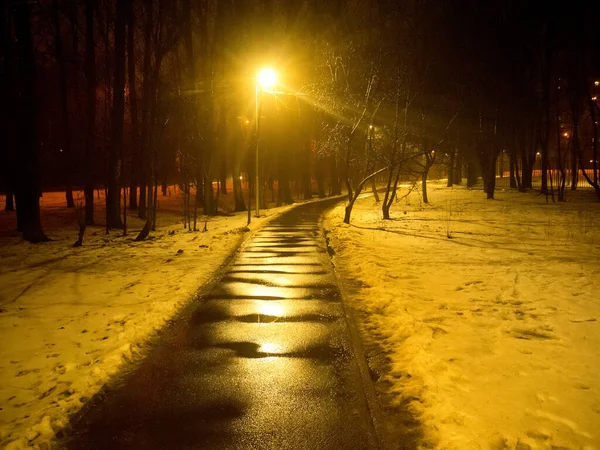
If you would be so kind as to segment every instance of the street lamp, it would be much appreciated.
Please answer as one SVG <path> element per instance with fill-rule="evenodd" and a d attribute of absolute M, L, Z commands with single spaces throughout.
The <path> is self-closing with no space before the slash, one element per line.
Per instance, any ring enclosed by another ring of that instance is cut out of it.
<path fill-rule="evenodd" d="M 260 96 L 263 91 L 269 91 L 273 88 L 277 81 L 277 73 L 271 68 L 263 68 L 257 73 L 255 90 L 256 88 L 255 103 L 256 110 L 255 139 L 255 159 L 256 181 L 255 190 L 256 206 L 255 204 L 256 217 L 259 217 L 259 136 L 260 106 Z"/>

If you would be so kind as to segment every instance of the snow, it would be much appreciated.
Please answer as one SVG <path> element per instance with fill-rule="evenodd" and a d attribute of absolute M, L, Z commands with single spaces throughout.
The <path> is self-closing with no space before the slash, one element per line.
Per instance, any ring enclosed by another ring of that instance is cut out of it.
<path fill-rule="evenodd" d="M 570 193 L 568 203 L 547 204 L 544 196 L 507 190 L 496 191 L 496 200 L 486 200 L 482 191 L 434 184 L 429 189 L 430 204 L 422 204 L 416 191 L 392 206 L 393 220 L 384 221 L 371 195 L 363 195 L 354 206 L 351 225 L 342 224 L 343 204 L 331 211 L 324 223 L 335 252 L 334 261 L 341 276 L 361 284 L 350 296 L 350 304 L 357 312 L 361 333 L 367 342 L 378 342 L 389 358 L 390 369 L 382 381 L 389 382 L 394 404 L 405 403 L 423 426 L 422 448 L 451 449 L 600 449 L 600 254 L 599 203 L 591 191 Z"/>
<path fill-rule="evenodd" d="M 600 449 L 600 304 L 598 297 L 600 266 L 600 231 L 597 226 L 600 205 L 591 194 L 570 193 L 568 203 L 548 204 L 543 196 L 498 190 L 496 200 L 486 201 L 481 191 L 432 184 L 429 189 L 430 205 L 421 204 L 416 193 L 392 206 L 393 221 L 384 221 L 371 195 L 365 195 L 356 203 L 351 226 L 342 224 L 343 205 L 333 210 L 325 220 L 339 273 L 362 283 L 361 289 L 350 297 L 352 306 L 362 312 L 360 328 L 365 340 L 378 341 L 390 357 L 390 372 L 384 375 L 398 405 L 405 399 L 424 426 L 423 448 L 454 449 Z M 36 245 L 25 243 L 14 232 L 14 213 L 0 213 L 0 448 L 45 448 L 58 429 L 125 364 L 143 356 L 147 340 L 193 298 L 245 236 L 246 213 L 210 218 L 206 234 L 185 232 L 180 222 L 180 198 L 161 196 L 158 230 L 150 241 L 132 241 L 143 222 L 129 216 L 131 232 L 125 238 L 117 232 L 106 235 L 101 225 L 87 229 L 83 247 L 73 248 L 77 233 L 75 212 L 64 208 L 63 194 L 43 194 L 42 203 L 43 225 L 54 241 Z M 253 219 L 251 229 L 257 229 L 267 218 Z M 269 216 L 287 208 L 266 210 Z"/>
<path fill-rule="evenodd" d="M 0 211 L 0 372 L 0 447 L 10 449 L 31 447 L 46 448 L 54 433 L 67 424 L 68 416 L 79 410 L 118 370 L 120 366 L 143 356 L 147 340 L 177 313 L 212 276 L 248 233 L 289 206 L 263 211 L 260 219 L 253 217 L 250 230 L 246 230 L 247 213 L 203 219 L 200 230 L 207 219 L 208 232 L 188 232 L 183 229 L 180 214 L 181 200 L 177 195 L 161 196 L 157 227 L 150 240 L 139 242 L 133 240 L 144 223 L 132 215 L 127 219 L 131 230 L 125 238 L 120 231 L 106 235 L 103 226 L 88 227 L 82 248 L 71 247 L 77 236 L 76 213 L 64 207 L 64 193 L 45 193 L 41 200 L 43 226 L 53 241 L 35 245 L 23 242 L 14 231 L 16 227 L 14 213 Z M 103 217 L 102 198 L 98 198 L 96 219 Z"/>

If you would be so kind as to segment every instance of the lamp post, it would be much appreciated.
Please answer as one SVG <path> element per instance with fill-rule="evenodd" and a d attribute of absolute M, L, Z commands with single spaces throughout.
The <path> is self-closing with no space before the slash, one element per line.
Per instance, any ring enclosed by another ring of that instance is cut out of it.
<path fill-rule="evenodd" d="M 256 80 L 255 111 L 256 116 L 255 125 L 255 168 L 256 174 L 255 197 L 256 203 L 255 207 L 256 217 L 259 217 L 260 204 L 259 203 L 259 188 L 260 184 L 259 173 L 259 134 L 260 106 L 261 95 L 263 91 L 270 91 L 277 81 L 277 74 L 272 68 L 262 68 L 257 74 Z"/>

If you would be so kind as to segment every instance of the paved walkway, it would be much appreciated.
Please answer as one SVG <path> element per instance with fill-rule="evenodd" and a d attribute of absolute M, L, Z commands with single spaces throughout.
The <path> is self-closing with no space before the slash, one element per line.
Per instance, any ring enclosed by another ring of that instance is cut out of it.
<path fill-rule="evenodd" d="M 319 217 L 331 202 L 301 205 L 273 220 L 245 244 L 214 288 L 198 301 L 194 311 L 160 342 L 138 369 L 102 398 L 79 422 L 66 446 L 75 449 L 312 449 L 376 449 L 378 445 L 340 297 L 319 225 Z"/>

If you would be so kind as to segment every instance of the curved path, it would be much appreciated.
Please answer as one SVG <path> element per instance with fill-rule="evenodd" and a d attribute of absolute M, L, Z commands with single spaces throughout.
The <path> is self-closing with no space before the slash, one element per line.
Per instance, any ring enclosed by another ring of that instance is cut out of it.
<path fill-rule="evenodd" d="M 133 373 L 99 399 L 78 422 L 65 446 L 75 449 L 314 449 L 374 449 L 379 447 L 355 356 L 351 337 L 319 222 L 320 215 L 334 202 L 326 201 L 301 205 L 274 219 L 247 241 L 224 271 L 222 278 L 195 303 L 192 312 L 180 320 Z"/>

